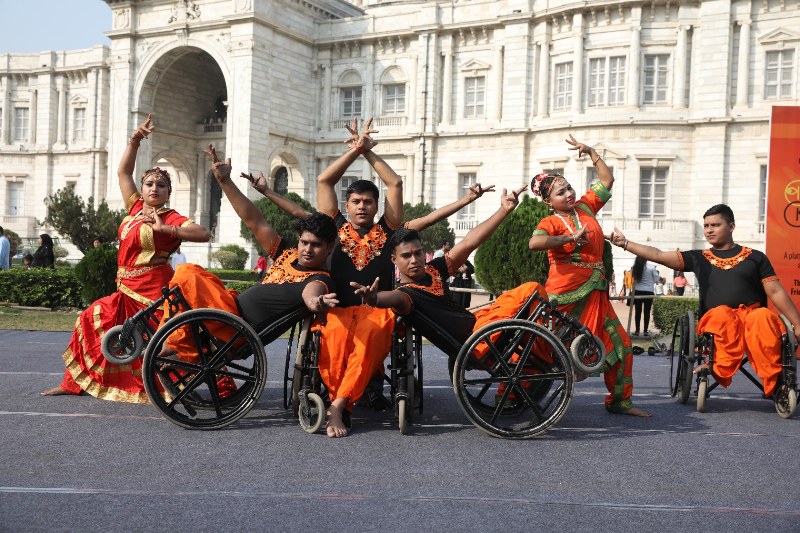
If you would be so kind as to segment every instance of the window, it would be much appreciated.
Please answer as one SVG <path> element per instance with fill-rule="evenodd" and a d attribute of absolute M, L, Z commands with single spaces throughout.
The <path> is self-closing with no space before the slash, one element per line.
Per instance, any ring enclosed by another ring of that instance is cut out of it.
<path fill-rule="evenodd" d="M 588 190 L 594 183 L 598 181 L 598 177 L 597 168 L 592 166 L 588 168 L 587 175 L 587 179 L 586 190 Z M 603 207 L 600 211 L 600 214 L 611 214 L 612 208 L 613 196 Z M 576 191 L 579 198 L 582 194 L 582 191 Z M 609 167 L 609 168 L 613 175 L 613 167 Z"/>
<path fill-rule="evenodd" d="M 285 196 L 288 192 L 288 171 L 286 167 L 282 166 L 278 168 L 275 174 L 273 189 L 278 195 Z"/>
<path fill-rule="evenodd" d="M 572 61 L 555 65 L 555 73 L 554 82 L 555 86 L 554 93 L 554 101 L 553 105 L 555 110 L 559 110 L 568 109 L 572 104 Z"/>
<path fill-rule="evenodd" d="M 667 168 L 641 168 L 640 173 L 639 208 L 639 216 L 645 218 L 665 217 Z"/>
<path fill-rule="evenodd" d="M 17 216 L 19 215 L 23 215 L 23 193 L 24 191 L 22 182 L 9 182 L 7 188 L 7 215 Z"/>
<path fill-rule="evenodd" d="M 73 114 L 73 141 L 82 141 L 86 140 L 86 108 L 75 108 Z"/>
<path fill-rule="evenodd" d="M 625 105 L 625 57 L 615 57 L 591 59 L 589 65 L 588 102 L 589 107 Z"/>
<path fill-rule="evenodd" d="M 29 108 L 25 107 L 15 108 L 14 123 L 14 132 L 13 139 L 16 141 L 27 141 L 29 138 Z"/>
<path fill-rule="evenodd" d="M 405 84 L 394 84 L 384 86 L 383 113 L 385 115 L 399 115 L 405 113 Z"/>
<path fill-rule="evenodd" d="M 774 99 L 791 98 L 793 94 L 792 87 L 794 50 L 781 50 L 767 52 L 766 59 L 765 86 L 764 93 L 764 99 Z"/>
<path fill-rule="evenodd" d="M 764 223 L 766 218 L 767 194 L 767 165 L 760 165 L 760 179 L 758 213 L 758 221 Z"/>
<path fill-rule="evenodd" d="M 644 69 L 644 89 L 643 104 L 662 104 L 667 103 L 668 66 L 669 54 L 659 54 L 657 55 L 646 55 Z"/>
<path fill-rule="evenodd" d="M 360 117 L 362 108 L 362 90 L 359 86 L 358 88 L 345 88 L 341 89 L 341 118 L 350 119 L 356 117 Z"/>
<path fill-rule="evenodd" d="M 350 185 L 360 178 L 353 176 L 343 176 L 339 182 L 339 190 L 338 194 L 339 198 L 339 208 L 342 213 L 345 217 L 347 216 L 346 205 L 346 200 L 347 190 Z"/>
<path fill-rule="evenodd" d="M 484 116 L 485 104 L 485 76 L 478 76 L 476 77 L 469 77 L 465 78 L 465 103 L 464 118 L 481 118 Z"/>
<path fill-rule="evenodd" d="M 476 173 L 459 173 L 460 198 L 469 193 L 469 188 L 476 184 Z M 474 220 L 476 217 L 476 202 L 472 202 L 472 203 L 464 207 L 458 211 L 457 218 L 460 220 Z"/>

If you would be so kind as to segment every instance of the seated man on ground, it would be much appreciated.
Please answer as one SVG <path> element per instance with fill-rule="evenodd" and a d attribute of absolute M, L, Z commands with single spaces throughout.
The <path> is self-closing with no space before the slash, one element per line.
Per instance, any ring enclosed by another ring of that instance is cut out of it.
<path fill-rule="evenodd" d="M 718 204 L 708 209 L 703 216 L 704 235 L 711 248 L 703 250 L 675 251 L 666 252 L 650 246 L 630 242 L 617 228 L 607 237 L 612 243 L 636 255 L 676 270 L 694 272 L 699 283 L 700 301 L 698 333 L 713 333 L 715 348 L 712 374 L 721 385 L 728 387 L 733 376 L 739 368 L 746 352 L 751 365 L 762 381 L 765 396 L 770 397 L 775 391 L 781 371 L 781 352 L 780 337 L 785 328 L 779 317 L 766 307 L 769 300 L 792 323 L 795 337 L 800 337 L 800 313 L 780 283 L 767 256 L 761 252 L 736 244 L 733 238 L 735 224 L 734 215 L 730 207 L 724 204 Z"/>

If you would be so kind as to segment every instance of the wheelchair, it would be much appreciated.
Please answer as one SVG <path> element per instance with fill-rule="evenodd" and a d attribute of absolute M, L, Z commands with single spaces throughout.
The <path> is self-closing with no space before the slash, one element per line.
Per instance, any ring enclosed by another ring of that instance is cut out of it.
<path fill-rule="evenodd" d="M 164 287 L 160 298 L 105 334 L 101 345 L 105 359 L 118 364 L 127 364 L 142 356 L 142 380 L 150 402 L 171 422 L 188 429 L 219 429 L 235 422 L 248 413 L 260 398 L 266 382 L 267 362 L 264 346 L 280 336 L 303 320 L 308 312 L 302 310 L 288 314 L 257 333 L 244 319 L 225 311 L 214 309 L 191 309 L 177 286 L 171 289 Z M 175 334 L 181 334 L 192 347 L 192 361 L 180 357 L 166 342 Z M 218 380 L 225 377 L 236 383 L 236 389 L 228 394 L 222 394 L 218 387 Z M 166 303 L 169 307 L 171 318 L 159 328 L 156 312 Z M 315 416 L 324 418 L 324 410 Z"/>
<path fill-rule="evenodd" d="M 714 356 L 714 339 L 711 333 L 696 334 L 696 324 L 693 312 L 688 310 L 686 314 L 677 318 L 674 326 L 672 339 L 668 352 L 670 359 L 670 367 L 669 384 L 671 396 L 676 397 L 680 403 L 686 404 L 692 392 L 692 382 L 695 381 L 696 407 L 698 412 L 704 412 L 711 393 L 719 384 L 715 379 L 712 384 L 713 375 L 710 370 L 713 366 Z M 782 418 L 791 418 L 796 411 L 798 391 L 797 376 L 796 342 L 789 321 L 781 314 L 781 319 L 788 333 L 781 334 L 781 362 L 782 370 L 775 393 L 773 397 L 777 414 Z M 743 374 L 763 393 L 763 387 L 759 380 L 743 365 L 749 360 L 745 353 L 739 371 Z M 709 365 L 696 372 L 695 368 L 704 364 Z"/>
<path fill-rule="evenodd" d="M 318 365 L 320 341 L 320 330 L 312 327 L 315 317 L 309 317 L 292 327 L 287 348 L 284 369 L 284 387 L 283 396 L 284 408 L 291 410 L 293 416 L 297 417 L 302 428 L 309 433 L 315 433 L 320 430 L 326 420 L 326 402 L 328 395 L 324 392 Z M 292 346 L 296 337 L 297 347 L 294 364 L 292 364 Z M 294 336 L 296 327 L 299 335 Z"/>
<path fill-rule="evenodd" d="M 490 323 L 474 332 L 460 349 L 454 363 L 452 381 L 458 403 L 467 418 L 477 427 L 492 436 L 510 439 L 526 439 L 540 435 L 559 421 L 566 411 L 572 398 L 576 370 L 587 374 L 597 372 L 604 363 L 606 354 L 602 341 L 576 320 L 565 315 L 557 309 L 558 302 L 533 293 L 512 318 Z"/>

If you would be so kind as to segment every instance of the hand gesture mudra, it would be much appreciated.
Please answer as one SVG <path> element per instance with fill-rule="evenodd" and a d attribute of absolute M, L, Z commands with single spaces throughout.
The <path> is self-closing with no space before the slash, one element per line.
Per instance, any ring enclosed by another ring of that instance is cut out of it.
<path fill-rule="evenodd" d="M 495 185 L 490 185 L 484 188 L 480 183 L 476 183 L 469 187 L 469 193 L 472 200 L 476 200 L 482 196 L 486 192 L 495 192 Z"/>
<path fill-rule="evenodd" d="M 143 220 L 143 223 L 149 225 L 152 229 L 154 233 L 158 233 L 162 232 L 165 227 L 156 210 L 154 210 L 146 215 Z"/>
<path fill-rule="evenodd" d="M 589 243 L 589 238 L 588 234 L 590 231 L 585 227 L 581 227 L 577 232 L 572 235 L 574 242 L 577 246 L 581 246 L 585 245 Z"/>
<path fill-rule="evenodd" d="M 626 244 L 627 239 L 623 233 L 619 229 L 615 227 L 611 233 L 604 236 L 610 243 L 616 246 L 622 247 Z"/>
<path fill-rule="evenodd" d="M 501 207 L 507 210 L 507 211 L 511 211 L 516 208 L 519 203 L 519 199 L 518 196 L 527 189 L 528 185 L 525 185 L 520 188 L 516 190 L 512 190 L 510 193 L 505 189 L 503 189 L 501 200 Z"/>
<path fill-rule="evenodd" d="M 141 140 L 146 138 L 156 129 L 154 125 L 151 125 L 152 117 L 151 112 L 147 117 L 145 121 L 137 127 L 132 136 Z"/>
<path fill-rule="evenodd" d="M 355 289 L 354 293 L 362 298 L 362 301 L 366 304 L 374 307 L 377 302 L 378 287 L 379 283 L 379 279 L 377 276 L 371 285 L 367 286 L 362 285 L 356 282 L 350 282 L 350 286 Z"/>
<path fill-rule="evenodd" d="M 266 178 L 262 171 L 259 171 L 259 175 L 257 179 L 250 173 L 241 172 L 240 177 L 247 179 L 251 184 L 253 188 L 261 193 L 261 194 L 266 195 L 269 190 Z"/>
<path fill-rule="evenodd" d="M 578 154 L 578 158 L 585 154 L 588 155 L 592 152 L 592 147 L 578 141 L 570 134 L 568 139 L 565 141 L 572 146 L 568 150 L 577 150 Z"/>
<path fill-rule="evenodd" d="M 366 120 L 363 131 L 359 134 L 358 127 L 358 117 L 352 119 L 353 120 L 351 125 L 345 125 L 345 127 L 351 135 L 351 137 L 344 141 L 351 149 L 356 149 L 362 154 L 369 151 L 377 145 L 377 142 L 370 136 L 374 133 L 378 133 L 380 131 L 378 130 L 371 129 L 373 119 L 371 117 Z"/>

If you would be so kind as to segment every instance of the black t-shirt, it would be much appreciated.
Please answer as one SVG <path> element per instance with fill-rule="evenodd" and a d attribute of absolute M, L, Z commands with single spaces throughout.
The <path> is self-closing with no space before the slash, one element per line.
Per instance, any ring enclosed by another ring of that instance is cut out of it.
<path fill-rule="evenodd" d="M 410 297 L 412 304 L 411 310 L 407 316 L 409 323 L 421 332 L 424 337 L 453 358 L 472 332 L 475 321 L 475 316 L 453 301 L 444 281 L 452 274 L 449 264 L 449 255 L 433 259 L 427 263 L 425 276 L 416 282 L 400 284 L 398 289 Z M 437 329 L 446 331 L 459 345 L 453 346 L 451 341 L 439 333 Z"/>
<path fill-rule="evenodd" d="M 767 306 L 767 297 L 763 284 L 768 281 L 777 279 L 774 269 L 766 255 L 759 251 L 737 245 L 729 250 L 694 250 L 679 252 L 683 265 L 681 270 L 695 272 L 700 289 L 700 317 L 709 309 L 722 305 L 736 308 L 742 305 L 749 306 L 757 303 L 763 306 Z"/>
<path fill-rule="evenodd" d="M 390 227 L 383 216 L 368 230 L 356 230 L 339 211 L 334 219 L 339 230 L 338 239 L 333 251 L 331 261 L 331 274 L 340 307 L 348 307 L 362 304 L 361 298 L 354 294 L 354 289 L 348 284 L 353 281 L 363 285 L 370 285 L 379 276 L 379 290 L 388 291 L 393 289 L 394 266 L 391 260 L 391 254 L 385 245 L 396 230 Z"/>
<path fill-rule="evenodd" d="M 281 242 L 271 254 L 274 262 L 267 272 L 262 283 L 251 287 L 239 294 L 236 300 L 241 314 L 254 328 L 257 332 L 281 318 L 301 310 L 305 316 L 309 313 L 302 298 L 302 293 L 307 284 L 317 280 L 324 283 L 327 288 L 326 292 L 330 292 L 332 281 L 328 273 L 322 270 L 311 270 L 299 264 L 297 260 L 297 249 L 288 247 L 282 239 Z M 282 334 L 286 330 L 274 332 L 266 342 L 270 342 Z"/>

